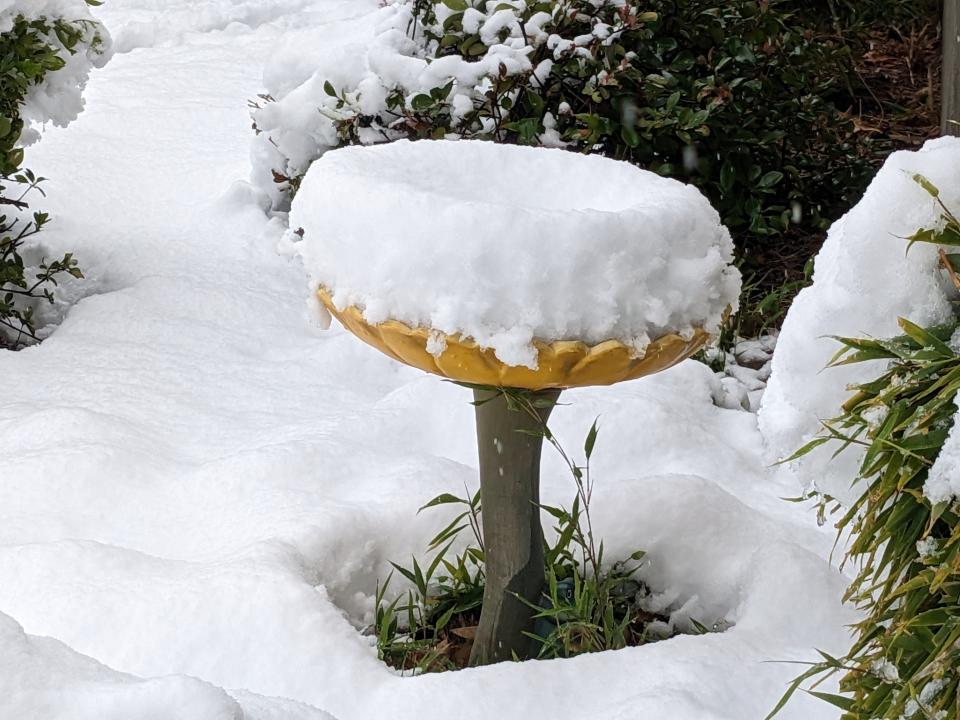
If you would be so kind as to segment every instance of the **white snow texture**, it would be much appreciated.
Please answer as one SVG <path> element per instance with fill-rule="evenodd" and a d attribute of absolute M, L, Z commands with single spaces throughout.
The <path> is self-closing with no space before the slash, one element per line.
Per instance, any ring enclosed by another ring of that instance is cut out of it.
<path fill-rule="evenodd" d="M 954 502 L 960 499 L 960 411 L 955 417 L 955 423 L 936 461 L 930 471 L 924 487 L 924 493 L 933 503 L 948 502 Z"/>
<path fill-rule="evenodd" d="M 237 693 L 238 700 L 212 685 L 190 677 L 174 676 L 143 679 L 111 670 L 98 662 L 73 651 L 54 638 L 27 636 L 18 624 L 0 612 L 0 647 L 4 648 L 0 665 L 0 717 L 27 720 L 239 720 L 332 720 L 330 715 L 297 703 L 258 697 L 248 693 Z"/>

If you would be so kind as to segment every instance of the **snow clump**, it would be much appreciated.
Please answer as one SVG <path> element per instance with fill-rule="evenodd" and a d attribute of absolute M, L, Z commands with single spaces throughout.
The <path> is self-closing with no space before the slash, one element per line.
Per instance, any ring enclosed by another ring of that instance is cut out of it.
<path fill-rule="evenodd" d="M 939 552 L 940 546 L 939 541 L 934 537 L 929 536 L 919 541 L 916 544 L 917 551 L 920 558 L 923 561 L 933 558 Z"/>
<path fill-rule="evenodd" d="M 331 291 L 336 307 L 359 306 L 370 324 L 391 320 L 473 339 L 508 365 L 537 366 L 533 341 L 578 340 L 591 344 L 616 339 L 643 353 L 649 342 L 673 331 L 689 338 L 697 327 L 716 334 L 726 312 L 737 305 L 741 275 L 732 265 L 733 244 L 716 211 L 697 189 L 621 162 L 554 149 L 511 146 L 479 141 L 401 141 L 387 145 L 345 148 L 327 154 L 309 170 L 293 206 L 291 226 L 305 235 L 298 247 L 313 281 Z"/>
<path fill-rule="evenodd" d="M 884 659 L 878 659 L 872 663 L 870 670 L 877 677 L 889 683 L 894 683 L 900 680 L 899 672 L 896 666 L 888 660 Z"/>

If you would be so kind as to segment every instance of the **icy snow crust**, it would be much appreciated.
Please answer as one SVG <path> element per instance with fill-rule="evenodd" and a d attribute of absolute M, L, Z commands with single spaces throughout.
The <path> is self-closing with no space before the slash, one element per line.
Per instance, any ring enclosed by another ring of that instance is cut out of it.
<path fill-rule="evenodd" d="M 881 361 L 823 370 L 840 346 L 829 335 L 852 337 L 863 336 L 883 338 L 902 334 L 896 320 L 901 316 L 923 326 L 947 322 L 952 316 L 951 301 L 955 294 L 938 268 L 937 247 L 919 242 L 907 252 L 907 238 L 919 229 L 937 224 L 941 214 L 934 201 L 911 177 L 921 173 L 940 188 L 943 201 L 952 209 L 960 208 L 960 139 L 947 137 L 928 142 L 921 151 L 893 153 L 856 206 L 830 229 L 826 243 L 816 258 L 813 284 L 798 295 L 785 319 L 773 361 L 771 378 L 758 415 L 772 461 L 791 455 L 821 429 L 820 420 L 835 417 L 850 394 L 849 385 L 875 379 L 885 367 Z M 820 490 L 849 501 L 854 497 L 850 484 L 860 462 L 855 448 L 830 461 L 834 448 L 825 445 L 801 461 L 787 466 L 785 472 L 799 474 L 806 485 L 816 478 Z M 960 440 L 951 439 L 938 464 L 944 469 L 955 453 L 960 458 Z M 936 467 L 930 481 L 942 486 Z"/>
<path fill-rule="evenodd" d="M 677 618 L 735 622 L 731 630 L 565 661 L 512 664 L 421 678 L 400 678 L 381 664 L 361 628 L 369 621 L 376 578 L 422 549 L 448 515 L 415 511 L 431 496 L 477 486 L 475 439 L 469 392 L 401 366 L 340 331 L 316 334 L 305 320 L 302 264 L 275 255 L 278 228 L 261 212 L 265 196 L 235 179 L 247 176 L 250 131 L 245 102 L 262 88 L 261 68 L 276 51 L 355 42 L 368 31 L 357 15 L 376 12 L 377 0 L 320 0 L 256 26 L 198 32 L 175 0 L 113 0 L 108 16 L 111 32 L 134 17 L 170 29 L 169 42 L 120 55 L 90 79 L 87 110 L 68 129 L 51 128 L 31 152 L 36 171 L 49 178 L 50 254 L 75 250 L 87 275 L 81 299 L 49 341 L 18 353 L 0 353 L 0 375 L 8 380 L 0 407 L 0 614 L 0 662 L 0 719 L 322 720 L 324 710 L 341 720 L 553 719 L 558 720 L 746 720 L 766 715 L 798 667 L 765 660 L 814 660 L 813 648 L 840 653 L 847 638 L 840 599 L 846 580 L 826 561 L 834 538 L 803 508 L 779 500 L 797 493 L 791 482 L 769 476 L 753 413 L 718 408 L 711 399 L 723 389 L 707 367 L 690 361 L 646 380 L 569 393 L 551 423 L 566 446 L 577 449 L 597 414 L 602 427 L 594 455 L 595 523 L 610 558 L 643 547 L 651 561 L 643 574 Z M 567 471 L 554 455 L 544 453 L 543 501 L 568 504 L 573 493 Z M 781 716 L 787 720 L 834 719 L 830 705 L 801 696 Z M 236 1 L 191 0 L 194 11 L 225 14 Z"/>
<path fill-rule="evenodd" d="M 631 346 L 642 357 L 650 341 L 673 331 L 690 338 L 696 328 L 717 332 L 725 310 L 737 304 L 740 274 L 732 265 L 732 241 L 714 209 L 697 189 L 617 161 L 552 149 L 511 146 L 479 141 L 400 141 L 386 145 L 330 151 L 311 167 L 294 202 L 290 225 L 304 231 L 300 252 L 313 280 L 329 290 L 338 308 L 357 305 L 372 325 L 389 319 L 474 339 L 506 364 L 536 367 L 536 351 L 531 341 L 580 340 L 593 345 L 613 338 Z"/>

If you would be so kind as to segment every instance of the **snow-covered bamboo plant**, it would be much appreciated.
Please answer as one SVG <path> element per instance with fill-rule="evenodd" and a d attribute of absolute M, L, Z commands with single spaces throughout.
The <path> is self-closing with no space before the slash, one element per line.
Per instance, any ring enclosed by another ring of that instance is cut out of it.
<path fill-rule="evenodd" d="M 960 716 L 960 485 L 955 421 L 957 393 L 960 389 L 960 321 L 925 329 L 901 317 L 902 336 L 887 341 L 870 338 L 837 338 L 842 346 L 831 365 L 836 366 L 878 361 L 888 362 L 886 371 L 871 381 L 858 384 L 839 417 L 824 423 L 825 432 L 802 448 L 791 460 L 801 458 L 825 443 L 837 444 L 837 454 L 851 447 L 865 450 L 854 485 L 860 496 L 845 511 L 837 525 L 841 535 L 853 534 L 846 558 L 858 571 L 844 598 L 862 610 L 864 617 L 855 626 L 855 644 L 843 658 L 821 653 L 823 659 L 798 678 L 771 716 L 775 715 L 806 680 L 842 673 L 841 696 L 812 689 L 811 693 L 843 709 L 845 720 L 957 720 Z M 921 229 L 909 241 L 939 245 L 942 270 L 960 291 L 960 258 L 942 249 L 960 244 L 960 219 L 940 200 L 938 188 L 919 175 L 915 180 L 936 199 L 943 212 L 939 226 Z"/>

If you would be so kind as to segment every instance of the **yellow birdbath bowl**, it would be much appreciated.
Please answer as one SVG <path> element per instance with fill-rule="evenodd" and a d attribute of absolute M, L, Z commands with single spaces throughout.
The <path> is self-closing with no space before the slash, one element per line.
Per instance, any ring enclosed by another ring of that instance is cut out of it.
<path fill-rule="evenodd" d="M 533 341 L 538 353 L 537 369 L 507 365 L 498 359 L 492 349 L 482 348 L 473 340 L 457 335 L 438 334 L 445 343 L 445 350 L 435 355 L 428 351 L 428 341 L 437 339 L 438 333 L 428 328 L 413 328 L 394 319 L 372 325 L 364 319 L 362 310 L 354 305 L 338 310 L 328 290 L 320 288 L 317 294 L 321 303 L 351 333 L 393 359 L 435 375 L 470 384 L 537 390 L 607 385 L 658 373 L 692 356 L 711 340 L 710 334 L 699 329 L 687 340 L 676 334 L 667 334 L 651 342 L 642 356 L 618 340 L 609 340 L 592 346 L 574 339 L 550 342 Z"/>

